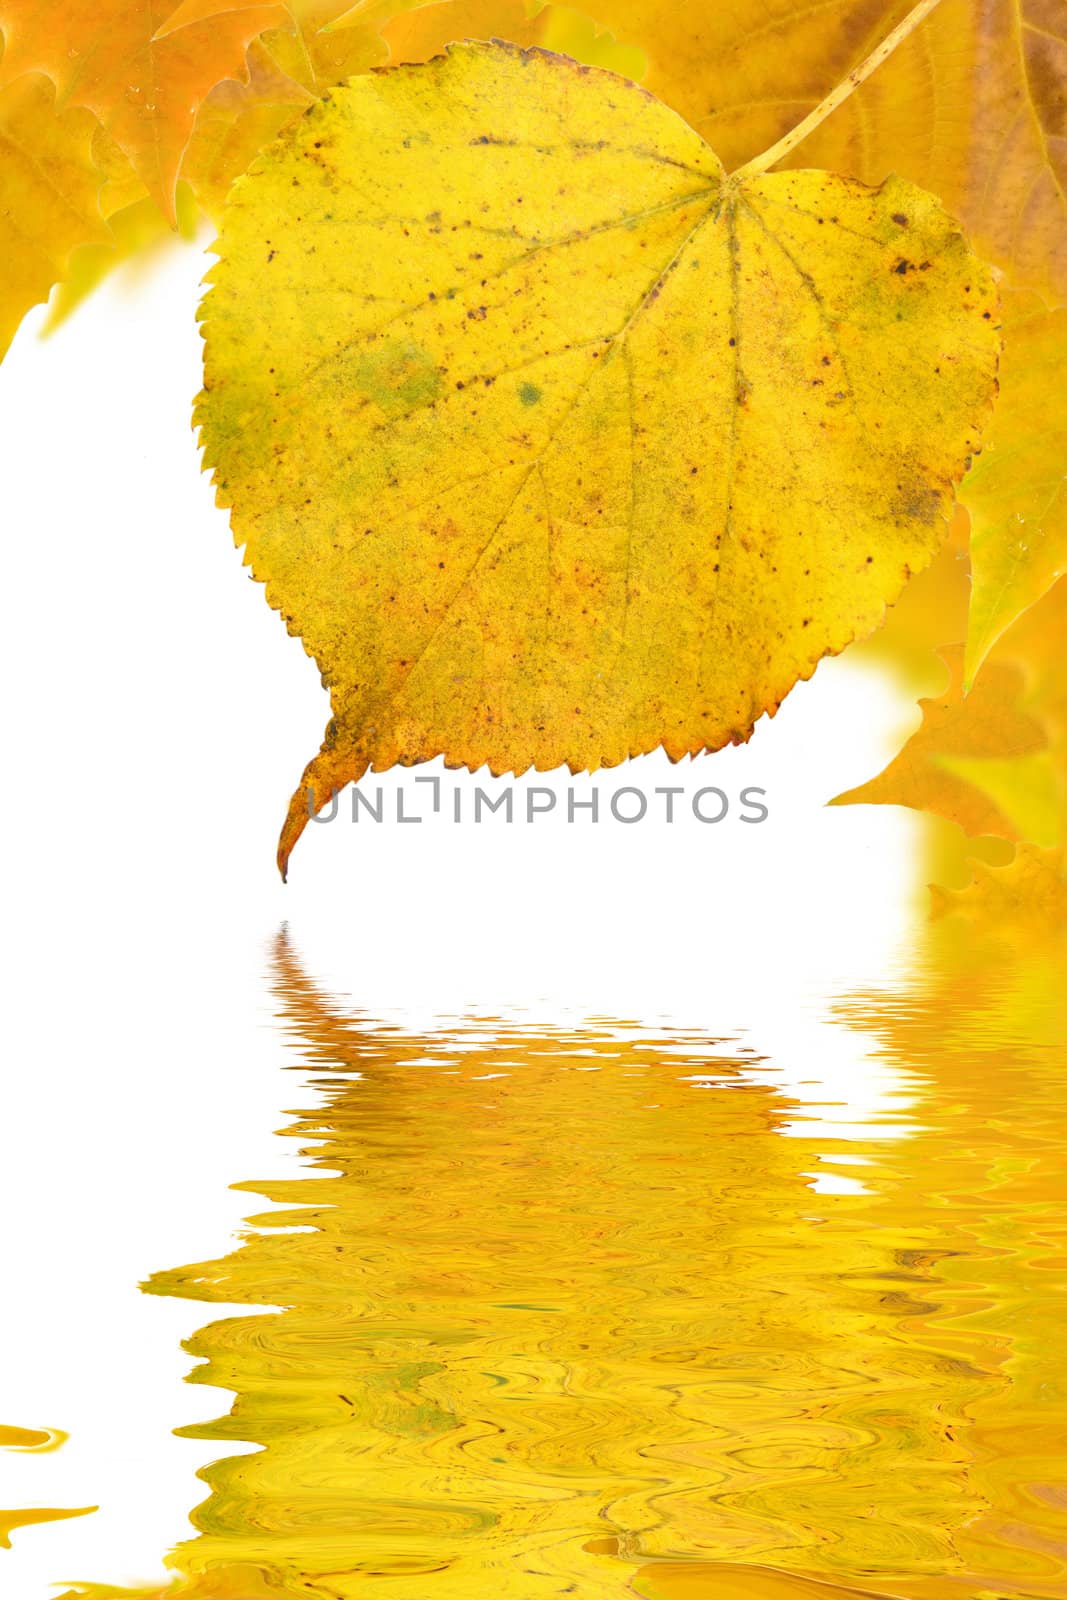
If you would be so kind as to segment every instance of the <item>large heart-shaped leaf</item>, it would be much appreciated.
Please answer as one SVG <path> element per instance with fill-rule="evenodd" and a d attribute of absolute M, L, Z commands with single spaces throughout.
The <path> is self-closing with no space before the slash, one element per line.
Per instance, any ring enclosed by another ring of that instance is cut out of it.
<path fill-rule="evenodd" d="M 623 79 L 538 51 L 468 43 L 431 62 L 355 79 L 285 133 L 234 189 L 205 306 L 205 389 L 198 410 L 207 457 L 254 572 L 321 668 L 335 708 L 325 744 L 293 800 L 281 847 L 282 868 L 313 804 L 369 767 L 433 758 L 496 770 L 609 765 L 662 744 L 673 758 L 741 740 L 822 657 L 875 628 L 905 581 L 936 550 L 992 400 L 999 340 L 994 283 L 933 197 L 893 179 L 876 190 L 817 171 L 729 179 L 711 148 L 674 113 Z"/>

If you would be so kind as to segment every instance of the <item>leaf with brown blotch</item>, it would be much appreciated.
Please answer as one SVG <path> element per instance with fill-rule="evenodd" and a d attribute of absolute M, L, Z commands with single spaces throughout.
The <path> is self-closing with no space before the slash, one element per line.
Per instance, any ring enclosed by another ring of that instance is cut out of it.
<path fill-rule="evenodd" d="M 896 180 L 877 191 L 821 172 L 727 178 L 713 151 L 669 110 L 619 77 L 537 51 L 465 44 L 428 63 L 351 80 L 274 145 L 231 195 L 205 310 L 205 389 L 197 409 L 206 455 L 249 563 L 330 684 L 335 718 L 294 799 L 280 850 L 283 865 L 315 802 L 368 768 L 432 759 L 498 771 L 610 765 L 662 744 L 672 758 L 741 740 L 820 659 L 879 625 L 886 605 L 943 541 L 959 479 L 991 409 L 998 342 L 995 288 L 952 222 L 927 194 Z"/>
<path fill-rule="evenodd" d="M 26 72 L 41 72 L 52 79 L 62 104 L 89 109 L 113 138 L 168 217 L 173 217 L 174 191 L 182 155 L 190 137 L 197 108 L 219 81 L 245 76 L 245 51 L 252 38 L 287 19 L 284 5 L 274 0 L 232 6 L 165 31 L 175 10 L 172 0 L 148 0 L 134 7 L 121 0 L 0 0 L 0 31 L 5 39 L 0 81 L 9 84 Z"/>

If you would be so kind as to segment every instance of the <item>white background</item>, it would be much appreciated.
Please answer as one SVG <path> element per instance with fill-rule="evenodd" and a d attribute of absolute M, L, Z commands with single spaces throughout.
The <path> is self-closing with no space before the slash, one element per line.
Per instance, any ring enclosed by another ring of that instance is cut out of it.
<path fill-rule="evenodd" d="M 95 1516 L 18 1531 L 0 1559 L 0 1583 L 10 1600 L 42 1600 L 62 1580 L 142 1581 L 162 1576 L 161 1555 L 188 1530 L 187 1511 L 204 1494 L 192 1471 L 218 1451 L 170 1437 L 170 1428 L 226 1409 L 226 1396 L 180 1382 L 190 1363 L 178 1341 L 206 1320 L 205 1308 L 141 1296 L 136 1284 L 154 1270 L 221 1254 L 251 1197 L 228 1193 L 229 1182 L 278 1174 L 295 1154 L 271 1133 L 305 1097 L 290 1073 L 262 977 L 268 945 L 284 919 L 311 975 L 368 1012 L 424 1024 L 436 1014 L 531 1012 L 549 1019 L 609 1014 L 743 1035 L 814 1099 L 843 1099 L 857 1118 L 886 1092 L 888 1068 L 824 1019 L 826 997 L 885 979 L 905 957 L 918 823 L 886 808 L 823 809 L 826 798 L 878 771 L 915 714 L 898 693 L 844 659 L 824 663 L 746 747 L 678 768 L 652 757 L 596 780 L 605 797 L 622 783 L 765 787 L 772 816 L 764 825 L 619 824 L 334 825 L 308 828 L 283 888 L 272 860 L 281 815 L 329 715 L 317 672 L 244 571 L 199 465 L 189 419 L 201 348 L 194 318 L 203 254 L 176 249 L 137 292 L 113 282 L 45 343 L 32 316 L 0 372 L 5 504 L 4 958 L 2 1171 L 4 1313 L 0 1330 L 0 1422 L 67 1429 L 70 1442 L 50 1456 L 0 1452 L 0 1506 L 100 1504 Z"/>

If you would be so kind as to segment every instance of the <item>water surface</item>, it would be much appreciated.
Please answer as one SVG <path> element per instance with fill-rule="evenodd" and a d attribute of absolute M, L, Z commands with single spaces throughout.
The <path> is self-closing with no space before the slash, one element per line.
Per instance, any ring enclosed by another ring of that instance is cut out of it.
<path fill-rule="evenodd" d="M 273 954 L 273 981 L 298 1107 L 281 1133 L 308 1153 L 304 1177 L 240 1184 L 259 1200 L 244 1240 L 225 1258 L 158 1273 L 149 1293 L 278 1310 L 211 1322 L 191 1341 L 192 1380 L 232 1392 L 231 1411 L 188 1435 L 256 1446 L 210 1465 L 193 1536 L 170 1555 L 175 1588 L 140 1590 L 215 1600 L 475 1600 L 642 1596 L 649 1600 L 813 1600 L 867 1594 L 950 1600 L 1067 1596 L 1067 1382 L 1060 1354 L 1067 1269 L 1062 964 L 1051 955 L 992 968 L 948 962 L 893 992 L 841 999 L 833 1021 L 888 1071 L 889 1092 L 836 1106 L 789 1061 L 762 1058 L 748 1041 L 606 1017 L 556 1029 L 487 1017 L 463 1017 L 424 1034 L 381 1024 L 317 988 L 284 938 Z M 87 1585 L 69 1592 L 106 1598 L 135 1592 Z"/>

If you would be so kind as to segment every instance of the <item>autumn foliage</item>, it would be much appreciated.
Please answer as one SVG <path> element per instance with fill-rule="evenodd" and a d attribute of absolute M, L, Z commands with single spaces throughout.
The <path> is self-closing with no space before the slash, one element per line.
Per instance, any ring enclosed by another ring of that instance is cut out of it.
<path fill-rule="evenodd" d="M 238 539 L 273 603 L 321 663 L 335 716 L 310 780 L 329 789 L 371 764 L 445 757 L 499 768 L 613 762 L 661 743 L 676 756 L 742 738 L 823 655 L 871 632 L 912 579 L 870 650 L 924 687 L 923 724 L 883 775 L 841 800 L 916 805 L 954 831 L 944 871 L 961 888 L 969 853 L 986 859 L 966 904 L 1040 881 L 1044 915 L 1060 915 L 1067 774 L 1065 411 L 1060 392 L 1067 336 L 1067 7 L 1062 0 L 930 0 L 854 93 L 849 77 L 912 11 L 907 0 L 839 0 L 816 9 L 793 0 L 586 0 L 582 10 L 509 0 L 235 3 L 0 0 L 0 348 L 35 302 L 78 298 L 115 261 L 204 215 L 221 229 L 221 261 L 206 300 L 207 380 L 197 419 Z M 338 419 L 333 443 L 297 426 L 298 386 L 310 371 Z M 553 56 L 482 46 L 439 54 L 455 40 L 496 38 Z M 842 84 L 846 90 L 800 141 L 787 136 Z M 639 80 L 651 98 L 558 57 Z M 238 353 L 250 330 L 270 355 L 254 366 Z M 404 127 L 420 141 L 421 165 L 397 144 Z M 341 230 L 360 230 L 362 251 L 344 256 Z M 286 854 L 298 829 L 303 785 L 290 814 Z M 988 415 L 1000 342 L 1000 398 Z M 431 62 L 368 78 L 372 67 Z"/>

